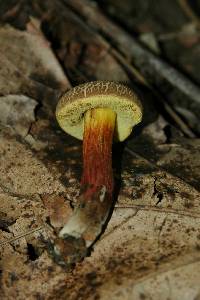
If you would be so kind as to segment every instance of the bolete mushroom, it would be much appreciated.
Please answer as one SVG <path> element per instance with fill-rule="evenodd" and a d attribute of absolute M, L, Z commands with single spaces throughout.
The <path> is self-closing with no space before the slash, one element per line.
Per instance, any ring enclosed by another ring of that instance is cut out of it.
<path fill-rule="evenodd" d="M 128 137 L 132 130 L 133 126 L 139 123 L 142 118 L 142 106 L 136 94 L 130 89 L 122 84 L 106 81 L 96 81 L 80 85 L 71 89 L 61 96 L 56 109 L 56 116 L 59 124 L 64 131 L 73 136 L 79 139 L 83 139 L 83 173 L 81 183 L 81 189 L 78 204 L 72 215 L 59 233 L 59 240 L 55 245 L 54 249 L 57 256 L 61 256 L 70 261 L 68 257 L 69 253 L 67 247 L 71 247 L 77 251 L 77 246 L 79 243 L 81 249 L 90 247 L 94 242 L 101 232 L 104 224 L 108 217 L 112 203 L 113 185 L 112 158 L 112 147 L 113 139 L 117 141 L 123 141 Z M 72 255 L 72 249 L 70 249 L 70 255 Z"/>

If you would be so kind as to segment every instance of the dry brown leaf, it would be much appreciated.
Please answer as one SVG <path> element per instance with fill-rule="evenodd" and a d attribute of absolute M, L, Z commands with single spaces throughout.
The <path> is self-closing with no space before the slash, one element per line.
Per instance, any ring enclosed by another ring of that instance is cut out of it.
<path fill-rule="evenodd" d="M 50 220 L 51 225 L 55 228 L 60 228 L 64 226 L 69 218 L 72 212 L 72 210 L 69 204 L 66 203 L 64 197 L 53 194 L 51 195 L 43 195 L 42 198 L 44 204 L 48 211 L 48 213 Z"/>
<path fill-rule="evenodd" d="M 50 47 L 49 43 L 45 38 L 41 31 L 34 25 L 36 21 L 33 17 L 28 25 L 27 23 L 28 31 L 21 31 L 14 28 L 8 25 L 0 28 L 0 37 L 1 51 L 9 61 L 19 69 L 23 76 L 28 77 L 35 80 L 40 82 L 52 88 L 58 88 L 62 90 L 69 88 L 69 83 L 53 53 Z"/>

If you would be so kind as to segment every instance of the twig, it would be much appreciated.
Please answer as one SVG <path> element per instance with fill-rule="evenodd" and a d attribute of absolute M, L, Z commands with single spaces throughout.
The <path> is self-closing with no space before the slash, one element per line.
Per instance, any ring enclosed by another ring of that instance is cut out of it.
<path fill-rule="evenodd" d="M 195 138 L 196 136 L 193 132 L 179 116 L 172 108 L 169 104 L 163 101 L 162 101 L 167 112 L 172 118 L 181 130 L 186 136 L 191 138 Z"/>
<path fill-rule="evenodd" d="M 114 209 L 134 209 L 138 211 L 149 211 L 147 212 L 153 211 L 159 213 L 173 214 L 179 216 L 192 217 L 190 218 L 200 219 L 200 214 L 196 213 L 193 211 L 192 213 L 182 210 L 178 209 L 174 209 L 152 206 L 145 205 L 147 206 L 141 205 L 123 205 L 125 206 L 121 205 L 117 204 L 118 205 L 115 205 Z"/>
<path fill-rule="evenodd" d="M 176 32 L 174 32 L 164 33 L 157 36 L 157 39 L 160 41 L 164 41 L 171 40 L 181 37 L 189 37 L 193 36 L 192 37 L 198 38 L 200 37 L 200 33 L 196 32 L 192 33 L 180 31 Z"/>
<path fill-rule="evenodd" d="M 191 21 L 197 25 L 199 28 L 200 26 L 200 22 L 199 18 L 195 13 L 189 4 L 187 0 L 177 0 L 181 8 L 187 16 L 188 17 L 189 17 Z"/>
<path fill-rule="evenodd" d="M 40 227 L 39 227 L 35 229 L 24 233 L 15 237 L 2 242 L 0 242 L 0 246 L 2 246 L 6 244 L 8 244 L 17 240 L 26 236 L 34 233 L 43 229 L 44 229 L 44 226 Z"/>

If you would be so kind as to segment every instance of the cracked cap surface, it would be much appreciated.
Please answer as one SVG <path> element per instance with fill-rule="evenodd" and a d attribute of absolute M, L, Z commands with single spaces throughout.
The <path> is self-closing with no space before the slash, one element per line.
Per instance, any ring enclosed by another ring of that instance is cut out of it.
<path fill-rule="evenodd" d="M 94 81 L 77 86 L 64 93 L 59 100 L 56 110 L 56 117 L 59 124 L 62 129 L 69 134 L 79 139 L 83 140 L 84 122 L 84 113 L 90 109 L 103 107 L 111 109 L 117 113 L 115 132 L 115 138 L 120 141 L 125 140 L 130 134 L 133 127 L 141 121 L 142 117 L 142 106 L 140 101 L 135 93 L 131 89 L 124 85 L 118 83 L 107 81 Z"/>

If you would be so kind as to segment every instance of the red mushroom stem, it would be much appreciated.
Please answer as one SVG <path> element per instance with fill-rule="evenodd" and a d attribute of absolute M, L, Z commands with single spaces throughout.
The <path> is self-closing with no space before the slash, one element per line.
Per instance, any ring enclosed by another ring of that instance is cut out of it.
<path fill-rule="evenodd" d="M 84 126 L 83 149 L 83 173 L 82 177 L 81 184 L 83 191 L 82 195 L 86 201 L 90 199 L 94 199 L 99 192 L 103 188 L 107 195 L 107 200 L 112 199 L 113 185 L 112 157 L 112 146 L 116 115 L 111 109 L 105 108 L 99 108 L 87 111 L 84 118 Z"/>

